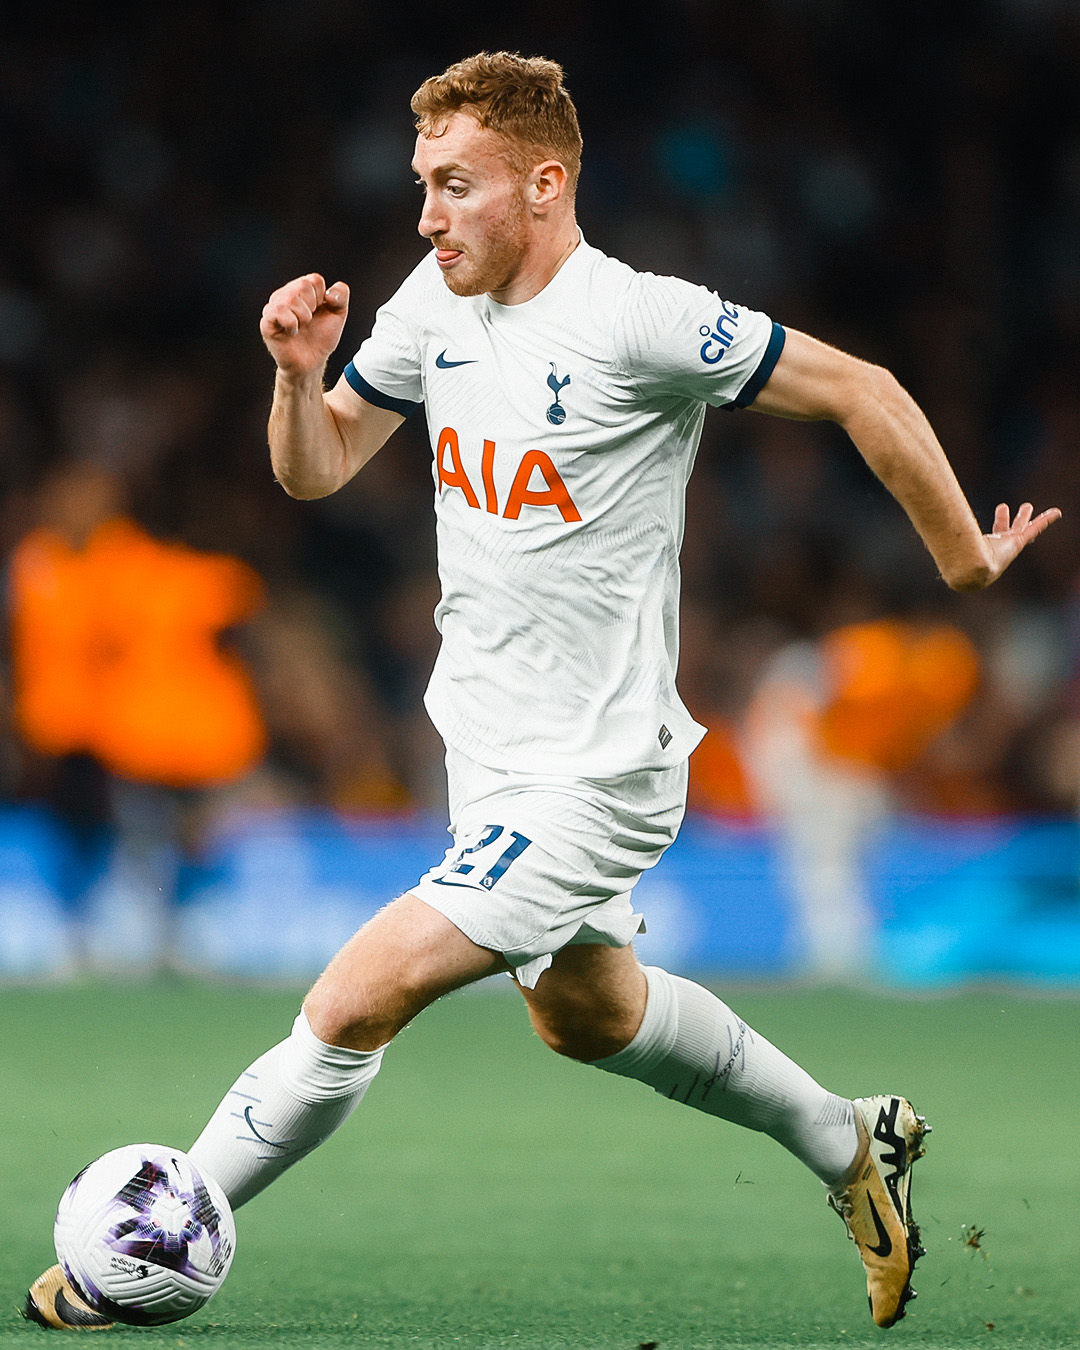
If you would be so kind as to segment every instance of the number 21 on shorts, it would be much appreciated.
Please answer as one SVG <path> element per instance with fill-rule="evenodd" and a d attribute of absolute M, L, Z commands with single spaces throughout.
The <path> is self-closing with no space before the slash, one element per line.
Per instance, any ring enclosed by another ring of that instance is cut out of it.
<path fill-rule="evenodd" d="M 441 876 L 433 876 L 431 880 L 442 885 L 477 885 L 489 891 L 495 885 L 514 861 L 532 843 L 530 839 L 516 831 L 508 830 L 499 825 L 486 825 L 473 843 L 463 846 Z M 452 880 L 454 876 L 468 878 L 467 882 Z M 488 863 L 487 868 L 476 875 L 484 863 Z"/>

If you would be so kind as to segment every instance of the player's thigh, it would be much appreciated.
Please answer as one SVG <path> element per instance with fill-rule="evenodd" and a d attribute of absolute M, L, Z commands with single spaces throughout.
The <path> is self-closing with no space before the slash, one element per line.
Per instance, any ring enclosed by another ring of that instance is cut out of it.
<path fill-rule="evenodd" d="M 520 987 L 536 1032 L 553 1050 L 587 1062 L 614 1054 L 628 1045 L 641 1026 L 647 998 L 647 980 L 631 946 L 617 947 L 595 944 L 566 946 L 555 955 L 551 966 L 541 974 L 534 989 Z"/>
<path fill-rule="evenodd" d="M 333 958 L 308 995 L 304 1006 L 313 1030 L 324 1042 L 372 1050 L 387 1042 L 422 1009 L 445 993 L 507 968 L 500 955 L 474 943 L 449 920 L 410 893 L 390 903 L 352 937 Z"/>

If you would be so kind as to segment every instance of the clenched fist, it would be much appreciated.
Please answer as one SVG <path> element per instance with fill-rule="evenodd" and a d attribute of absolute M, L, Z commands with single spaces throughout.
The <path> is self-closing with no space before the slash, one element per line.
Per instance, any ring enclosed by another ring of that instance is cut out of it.
<path fill-rule="evenodd" d="M 299 378 L 320 372 L 339 342 L 348 311 L 349 287 L 340 281 L 327 288 L 323 277 L 315 272 L 293 280 L 274 292 L 263 309 L 260 327 L 263 340 L 283 374 Z"/>

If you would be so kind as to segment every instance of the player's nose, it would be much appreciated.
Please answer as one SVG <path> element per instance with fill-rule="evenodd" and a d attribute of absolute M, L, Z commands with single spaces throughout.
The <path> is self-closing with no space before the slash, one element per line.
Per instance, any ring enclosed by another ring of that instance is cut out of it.
<path fill-rule="evenodd" d="M 418 230 L 422 237 L 429 239 L 438 234 L 447 232 L 448 222 L 444 212 L 439 210 L 437 204 L 429 199 L 425 199 L 425 203 L 418 224 Z"/>

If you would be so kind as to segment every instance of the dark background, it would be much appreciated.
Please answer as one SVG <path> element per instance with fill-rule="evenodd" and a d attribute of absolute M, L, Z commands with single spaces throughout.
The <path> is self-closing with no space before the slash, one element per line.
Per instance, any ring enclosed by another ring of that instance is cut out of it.
<path fill-rule="evenodd" d="M 693 704 L 737 721 L 764 661 L 783 644 L 855 618 L 892 614 L 948 619 L 974 636 L 984 664 L 980 692 L 949 743 L 951 781 L 967 783 L 946 802 L 913 781 L 912 805 L 963 810 L 1072 809 L 1076 791 L 1075 622 L 1080 482 L 1074 463 L 1080 409 L 1080 13 L 1075 3 L 1029 0 L 878 4 L 857 0 L 760 0 L 752 5 L 675 0 L 659 6 L 559 3 L 527 7 L 278 3 L 6 7 L 0 23 L 0 550 L 5 555 L 40 515 L 40 483 L 60 461 L 102 467 L 116 478 L 133 516 L 160 537 L 242 556 L 268 581 L 269 606 L 236 640 L 255 674 L 273 745 L 258 790 L 266 800 L 330 801 L 343 807 L 438 802 L 439 746 L 418 705 L 435 647 L 430 455 L 420 415 L 336 498 L 296 505 L 272 483 L 263 434 L 273 372 L 256 327 L 266 294 L 293 275 L 314 269 L 352 284 L 353 310 L 331 379 L 366 334 L 374 310 L 420 257 L 408 97 L 423 78 L 476 49 L 505 47 L 562 61 L 586 137 L 579 215 L 588 241 L 641 269 L 679 274 L 893 369 L 926 409 L 986 527 L 998 500 L 1062 506 L 1066 517 L 989 595 L 951 597 L 904 519 L 835 428 L 711 414 L 691 492 L 684 564 L 687 604 L 684 691 Z M 18 741 L 10 722 L 0 744 L 0 788 L 9 799 L 47 798 L 57 785 Z"/>

